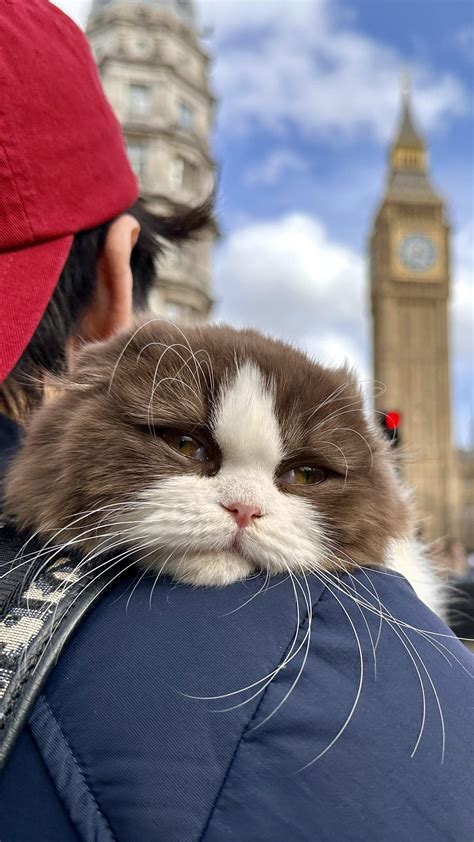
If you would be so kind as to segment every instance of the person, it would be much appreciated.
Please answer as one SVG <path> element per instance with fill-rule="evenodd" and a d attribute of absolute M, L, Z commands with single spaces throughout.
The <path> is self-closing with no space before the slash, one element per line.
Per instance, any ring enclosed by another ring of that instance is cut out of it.
<path fill-rule="evenodd" d="M 473 835 L 472 787 L 472 658 L 446 626 L 423 605 L 403 578 L 366 568 L 342 577 L 332 588 L 315 580 L 295 586 L 281 577 L 264 589 L 258 577 L 221 589 L 194 589 L 163 579 L 153 585 L 129 572 L 109 586 L 76 628 L 36 696 L 0 779 L 0 839 L 4 842 L 66 842 L 76 839 L 133 842 L 315 842 L 396 842 L 467 842 Z M 155 274 L 153 224 L 136 203 L 137 186 L 126 159 L 120 129 L 103 96 L 85 38 L 67 17 L 45 0 L 0 0 L 0 78 L 5 79 L 0 110 L 0 446 L 6 463 L 20 443 L 22 425 L 45 396 L 42 372 L 58 373 L 72 363 L 78 343 L 105 338 L 129 323 L 134 305 L 143 306 Z M 187 225 L 169 223 L 168 234 L 183 232 Z M 8 635 L 0 621 L 0 652 Z"/>

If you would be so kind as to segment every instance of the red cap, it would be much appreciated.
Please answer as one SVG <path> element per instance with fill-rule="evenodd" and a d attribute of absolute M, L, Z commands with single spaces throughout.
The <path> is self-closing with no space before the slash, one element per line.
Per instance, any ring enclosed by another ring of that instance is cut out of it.
<path fill-rule="evenodd" d="M 0 382 L 6 377 L 18 360 L 33 334 L 52 295 L 70 250 L 75 233 L 104 223 L 128 209 L 138 197 L 138 185 L 127 158 L 120 126 L 103 93 L 96 66 L 85 36 L 69 18 L 46 0 L 0 0 L 0 77 L 2 81 L 0 103 Z"/>

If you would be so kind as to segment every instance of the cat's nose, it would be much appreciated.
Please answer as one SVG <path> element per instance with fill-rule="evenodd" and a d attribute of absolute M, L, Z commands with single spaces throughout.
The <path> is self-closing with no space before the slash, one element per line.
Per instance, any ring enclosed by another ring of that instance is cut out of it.
<path fill-rule="evenodd" d="M 224 509 L 225 509 L 229 512 L 240 529 L 247 527 L 253 522 L 253 520 L 262 516 L 262 512 L 259 507 L 238 502 L 234 503 L 231 503 L 227 505 L 222 504 Z"/>

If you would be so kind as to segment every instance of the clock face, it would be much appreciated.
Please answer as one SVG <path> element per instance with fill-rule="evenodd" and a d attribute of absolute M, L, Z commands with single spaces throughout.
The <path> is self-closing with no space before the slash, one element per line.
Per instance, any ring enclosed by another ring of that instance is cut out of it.
<path fill-rule="evenodd" d="M 411 270 L 421 272 L 425 271 L 432 267 L 436 259 L 436 248 L 432 240 L 427 236 L 420 234 L 414 234 L 405 237 L 400 246 L 400 257 L 404 265 Z"/>

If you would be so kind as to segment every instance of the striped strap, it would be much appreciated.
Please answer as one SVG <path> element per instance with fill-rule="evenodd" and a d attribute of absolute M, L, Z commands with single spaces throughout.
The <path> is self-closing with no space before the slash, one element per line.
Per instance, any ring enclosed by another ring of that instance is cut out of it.
<path fill-rule="evenodd" d="M 25 538 L 17 533 L 6 523 L 0 530 L 0 771 L 12 747 L 51 668 L 57 660 L 62 649 L 73 630 L 107 585 L 108 573 L 97 576 L 97 559 L 88 567 L 82 563 L 80 567 L 77 555 L 42 551 L 38 556 L 39 546 L 34 547 L 31 542 L 25 549 Z"/>

